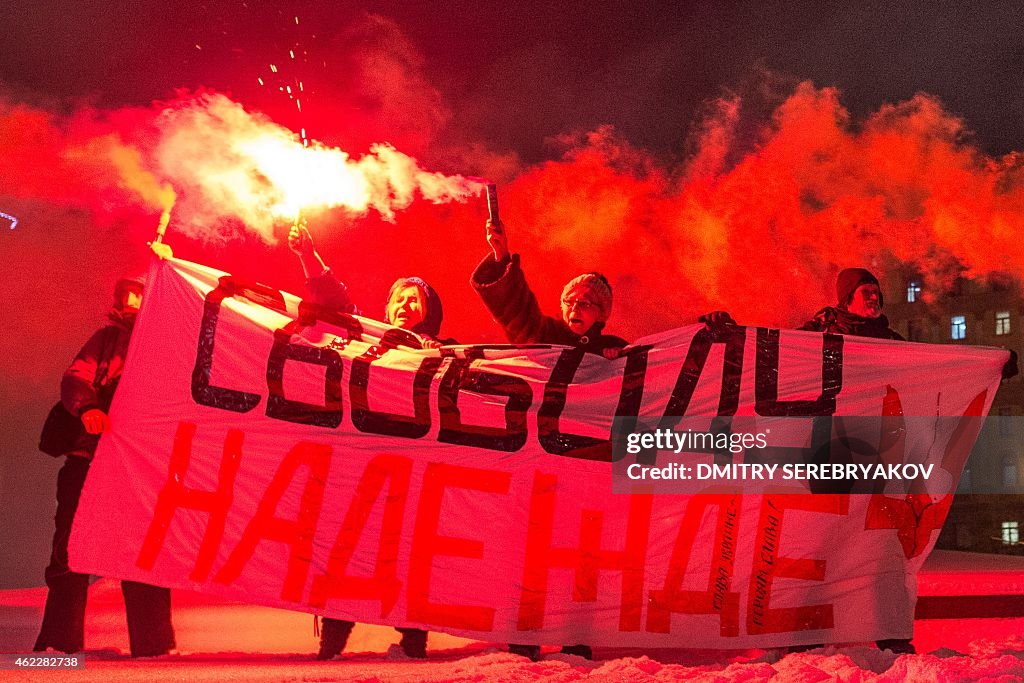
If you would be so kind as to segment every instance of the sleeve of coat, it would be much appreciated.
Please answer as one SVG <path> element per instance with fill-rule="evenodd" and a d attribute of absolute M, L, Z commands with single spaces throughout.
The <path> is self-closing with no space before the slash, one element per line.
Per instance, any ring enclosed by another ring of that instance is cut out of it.
<path fill-rule="evenodd" d="M 95 382 L 106 335 L 105 328 L 95 332 L 78 353 L 62 377 L 61 388 L 61 400 L 66 408 L 72 415 L 79 416 L 87 410 L 99 407 L 99 400 Z"/>
<path fill-rule="evenodd" d="M 542 313 L 535 296 L 525 279 L 517 253 L 497 263 L 490 254 L 484 258 L 473 272 L 471 282 L 493 317 L 502 327 L 510 343 L 561 343 L 560 322 Z"/>
<path fill-rule="evenodd" d="M 307 286 L 313 302 L 323 307 L 349 314 L 359 314 L 358 310 L 352 301 L 346 286 L 334 275 L 333 270 L 329 269 L 320 275 L 307 280 Z"/>
<path fill-rule="evenodd" d="M 812 318 L 796 329 L 803 331 L 809 331 L 824 332 L 828 327 L 828 322 L 827 317 L 828 313 L 828 309 L 822 309 Z"/>

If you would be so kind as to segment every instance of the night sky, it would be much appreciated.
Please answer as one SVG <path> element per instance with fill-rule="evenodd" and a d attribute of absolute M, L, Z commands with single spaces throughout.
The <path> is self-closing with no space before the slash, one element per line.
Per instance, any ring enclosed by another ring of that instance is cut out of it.
<path fill-rule="evenodd" d="M 722 193 L 708 191 L 707 214 L 721 217 L 780 170 L 834 155 L 870 170 L 878 136 L 857 137 L 860 126 L 878 112 L 923 93 L 935 98 L 880 117 L 873 127 L 903 140 L 897 160 L 919 160 L 922 178 L 948 166 L 964 171 L 942 186 L 990 188 L 978 168 L 1024 146 L 1024 7 L 1018 3 L 804 2 L 443 2 L 66 2 L 9 0 L 0 5 L 0 154 L 0 211 L 19 215 L 18 230 L 0 230 L 0 256 L 7 288 L 0 388 L 0 497 L 5 524 L 0 527 L 0 587 L 40 585 L 49 550 L 57 462 L 35 452 L 37 433 L 69 360 L 101 320 L 117 275 L 145 266 L 145 241 L 159 213 L 123 214 L 115 182 L 87 202 L 94 179 L 49 166 L 45 150 L 115 130 L 144 150 L 150 114 L 183 93 L 218 92 L 294 131 L 362 155 L 373 142 L 388 141 L 434 171 L 492 176 L 509 186 L 508 203 L 534 265 L 530 278 L 549 302 L 553 288 L 584 267 L 576 245 L 594 233 L 592 260 L 621 284 L 620 324 L 632 336 L 687 323 L 703 306 L 728 305 L 756 320 L 757 302 L 743 297 L 758 277 L 741 272 L 751 255 L 766 252 L 756 241 L 736 257 L 740 272 L 715 265 L 737 288 L 701 288 L 704 298 L 670 311 L 634 312 L 627 302 L 651 295 L 652 280 L 625 262 L 653 252 L 670 253 L 689 232 L 677 189 L 699 176 L 688 163 L 714 147 L 702 126 L 724 101 L 738 103 L 726 150 L 707 163 Z M 355 294 L 379 299 L 396 272 L 415 268 L 443 287 L 454 336 L 497 339 L 465 282 L 482 248 L 478 216 L 443 207 L 432 212 L 416 205 L 394 225 L 371 216 L 320 242 L 329 261 L 386 244 L 378 271 L 360 271 Z M 884 227 L 926 224 L 925 200 L 941 182 L 915 186 L 911 176 L 878 190 L 870 183 L 830 191 L 813 164 L 796 175 L 797 205 L 846 206 L 844 215 L 866 215 L 882 196 Z M 297 266 L 281 244 L 267 244 L 246 233 L 216 246 L 185 238 L 172 222 L 171 239 L 178 255 L 225 269 L 236 268 L 294 292 L 303 286 Z M 835 254 L 869 255 L 836 243 L 819 256 L 794 248 L 764 280 L 782 288 L 781 271 L 805 283 L 830 278 L 841 264 Z M 704 281 L 705 272 L 667 257 L 647 270 L 675 292 Z M 784 151 L 818 139 L 814 121 L 840 119 L 849 145 L 816 143 L 792 164 Z M 543 220 L 547 211 L 568 223 L 557 200 L 569 195 L 575 206 L 597 207 L 560 238 Z M 760 320 L 792 323 L 830 288 L 784 301 Z M 272 62 L 307 86 L 304 114 L 277 91 Z M 1024 257 L 1004 262 L 973 261 L 945 245 L 979 272 L 1024 272 Z M 1024 194 L 988 202 L 1024 222 Z M 425 247 L 427 233 L 472 244 L 448 259 L 446 242 Z M 736 246 L 733 239 L 695 241 L 708 255 Z M 837 224 L 834 219 L 800 224 L 804 233 Z M 830 89 L 835 87 L 841 114 L 828 114 Z M 621 205 L 627 219 L 607 217 L 602 207 Z M 820 119 L 783 113 L 827 109 Z M 752 224 L 775 226 L 786 211 Z M 620 224 L 628 249 L 612 237 Z M 585 201 L 571 196 L 575 187 L 586 187 Z M 1022 188 L 1016 175 L 999 187 Z M 774 121 L 781 134 L 766 138 Z"/>
<path fill-rule="evenodd" d="M 0 7 L 5 39 L 0 55 L 0 81 L 27 97 L 86 98 L 102 107 L 149 103 L 182 88 L 209 87 L 231 93 L 243 102 L 271 112 L 275 104 L 257 90 L 255 73 L 296 41 L 322 61 L 319 69 L 309 68 L 325 97 L 345 87 L 344 43 L 369 38 L 357 28 L 369 13 L 392 20 L 422 59 L 423 72 L 452 110 L 451 127 L 534 160 L 544 155 L 543 140 L 566 131 L 610 122 L 634 144 L 662 153 L 678 153 L 699 107 L 724 89 L 743 90 L 760 86 L 760 74 L 767 69 L 782 79 L 809 79 L 817 86 L 836 86 L 853 114 L 863 114 L 922 91 L 938 96 L 949 111 L 966 119 L 984 149 L 997 154 L 1020 148 L 1024 96 L 1019 75 L 1024 64 L 1024 9 L 1018 3 L 812 2 L 669 3 L 517 2 L 401 2 L 101 2 L 26 2 L 15 0 Z"/>

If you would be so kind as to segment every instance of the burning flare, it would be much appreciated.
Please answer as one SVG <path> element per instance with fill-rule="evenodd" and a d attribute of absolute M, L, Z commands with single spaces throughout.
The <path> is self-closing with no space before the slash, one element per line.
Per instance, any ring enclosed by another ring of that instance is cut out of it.
<path fill-rule="evenodd" d="M 314 142 L 306 146 L 295 133 L 245 109 L 223 95 L 206 95 L 164 111 L 157 123 L 163 135 L 155 153 L 159 168 L 182 190 L 189 209 L 185 212 L 195 225 L 235 216 L 270 242 L 275 220 L 293 220 L 300 213 L 311 209 L 343 207 L 360 216 L 373 209 L 389 220 L 394 220 L 394 212 L 409 206 L 417 194 L 435 203 L 464 200 L 479 193 L 480 183 L 463 177 L 423 171 L 415 160 L 385 143 L 374 144 L 361 159 L 353 159 L 345 151 Z"/>

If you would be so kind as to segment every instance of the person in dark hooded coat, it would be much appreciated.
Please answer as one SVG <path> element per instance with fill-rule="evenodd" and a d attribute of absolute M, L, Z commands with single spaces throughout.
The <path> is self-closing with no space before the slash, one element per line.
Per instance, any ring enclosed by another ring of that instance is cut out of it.
<path fill-rule="evenodd" d="M 869 271 L 863 268 L 846 268 L 839 273 L 836 283 L 837 305 L 823 308 L 798 329 L 826 333 L 905 341 L 901 335 L 890 327 L 888 319 L 883 312 L 884 299 L 878 279 Z M 914 653 L 914 648 L 910 639 L 890 639 L 877 641 L 879 649 L 887 649 L 897 653 Z M 728 312 L 716 311 L 700 318 L 710 327 L 735 324 Z M 804 651 L 823 646 L 822 645 L 794 646 L 789 648 L 790 653 Z"/>
<path fill-rule="evenodd" d="M 417 276 L 396 279 L 389 291 L 384 310 L 385 321 L 394 326 L 414 332 L 423 339 L 422 347 L 426 349 L 457 343 L 451 339 L 438 339 L 443 318 L 443 309 L 440 297 L 430 285 Z M 300 226 L 293 226 L 288 237 L 289 246 L 300 258 L 307 280 L 307 285 L 314 303 L 348 314 L 361 314 L 352 301 L 347 288 L 324 262 L 316 250 L 308 230 Z M 328 660 L 342 653 L 355 622 L 324 617 L 321 624 L 321 639 L 317 659 Z M 417 628 L 396 628 L 402 635 L 400 647 L 407 656 L 420 659 L 426 657 L 427 632 Z"/>
<path fill-rule="evenodd" d="M 901 335 L 890 327 L 888 319 L 883 312 L 884 300 L 879 281 L 873 273 L 863 268 L 846 268 L 839 273 L 836 283 L 837 305 L 825 307 L 798 329 L 826 333 L 905 341 Z M 910 638 L 876 640 L 878 648 L 900 654 L 914 653 L 915 649 Z M 723 311 L 716 311 L 701 317 L 701 321 L 710 327 L 735 324 L 730 315 Z M 1011 350 L 1011 356 L 1003 368 L 1003 380 L 1018 374 L 1016 353 Z M 789 652 L 807 651 L 823 645 L 791 646 Z"/>
<path fill-rule="evenodd" d="M 825 307 L 816 313 L 814 317 L 798 329 L 809 331 L 905 341 L 901 334 L 890 328 L 888 319 L 883 312 L 884 300 L 878 279 L 865 268 L 846 268 L 839 273 L 836 283 L 837 305 Z M 915 649 L 910 638 L 881 640 L 876 643 L 879 649 L 892 651 L 896 653 L 914 653 Z"/>
<path fill-rule="evenodd" d="M 847 268 L 840 272 L 836 282 L 837 305 L 823 308 L 810 320 L 802 325 L 799 330 L 905 341 L 901 335 L 890 327 L 888 319 L 883 313 L 883 298 L 878 279 L 869 271 L 862 268 Z M 701 321 L 711 328 L 736 324 L 730 314 L 724 311 L 715 311 L 699 317 Z"/>
<path fill-rule="evenodd" d="M 883 297 L 878 279 L 868 270 L 861 268 L 848 268 L 841 271 L 836 281 L 837 305 L 826 307 L 817 312 L 813 318 L 801 326 L 798 330 L 905 341 L 899 333 L 889 327 L 888 319 L 883 313 Z M 709 329 L 722 328 L 736 324 L 730 313 L 723 311 L 714 311 L 699 317 Z M 878 649 L 888 649 L 898 653 L 913 653 L 914 649 L 910 639 L 877 640 Z M 822 644 L 786 647 L 788 652 L 801 652 L 822 647 Z"/>
<path fill-rule="evenodd" d="M 443 344 L 455 344 L 455 340 L 439 338 L 441 324 L 443 320 L 443 308 L 440 296 L 427 282 L 417 276 L 396 279 L 389 291 L 384 310 L 384 321 L 399 328 L 410 330 L 424 339 L 423 348 L 435 348 Z M 294 226 L 288 236 L 289 247 L 298 255 L 307 279 L 307 286 L 313 301 L 320 305 L 343 313 L 361 315 L 360 309 L 353 303 L 346 286 L 325 263 L 316 250 L 308 230 L 300 226 Z"/>
<path fill-rule="evenodd" d="M 61 401 L 70 414 L 79 417 L 84 429 L 69 452 L 58 475 L 55 530 L 50 561 L 45 571 L 45 578 L 48 589 L 42 626 L 33 650 L 41 652 L 51 648 L 66 653 L 78 652 L 84 647 L 84 624 L 89 576 L 72 571 L 68 565 L 68 544 L 72 524 L 84 483 L 101 434 L 110 428 L 109 408 L 122 373 L 129 340 L 142 298 L 144 283 L 141 278 L 119 280 L 115 290 L 115 303 L 106 325 L 94 333 L 78 353 L 63 376 L 61 387 Z M 169 589 L 131 581 L 122 581 L 132 657 L 164 655 L 176 646 L 171 622 Z"/>

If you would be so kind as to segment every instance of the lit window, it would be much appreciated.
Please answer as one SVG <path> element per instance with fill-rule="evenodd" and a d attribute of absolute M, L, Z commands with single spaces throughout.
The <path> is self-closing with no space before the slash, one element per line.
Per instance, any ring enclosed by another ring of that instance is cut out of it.
<path fill-rule="evenodd" d="M 995 335 L 1004 335 L 1009 334 L 1011 330 L 1010 323 L 1010 311 L 998 311 L 996 314 L 995 322 L 996 320 L 995 331 Z"/>
<path fill-rule="evenodd" d="M 1019 525 L 1017 521 L 1005 521 L 1001 523 L 1001 539 L 1003 544 L 1010 545 L 1014 545 L 1018 544 L 1020 540 L 1019 535 Z"/>
<path fill-rule="evenodd" d="M 907 302 L 912 303 L 919 300 L 921 292 L 921 287 L 920 282 L 916 280 L 908 281 L 907 292 Z"/>
<path fill-rule="evenodd" d="M 962 340 L 966 338 L 966 317 L 961 315 L 962 316 L 951 316 L 951 338 L 954 340 Z"/>

